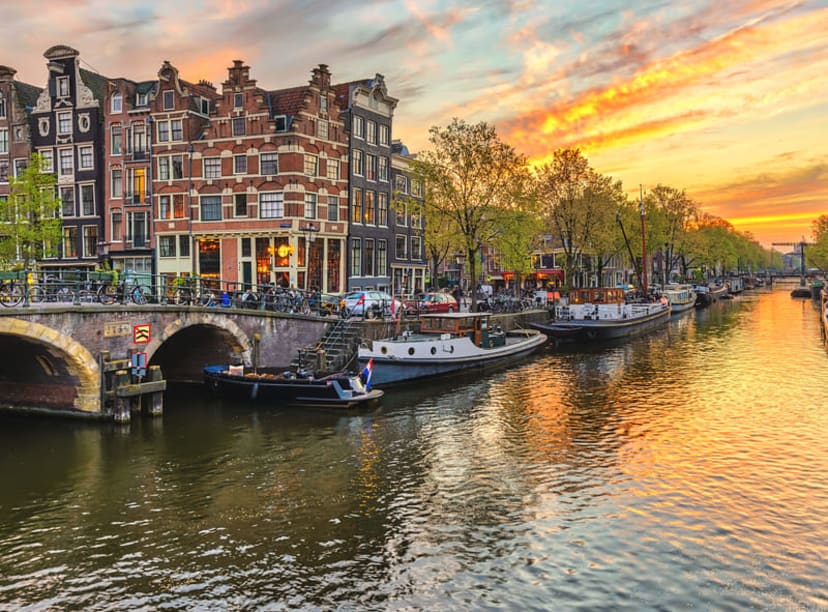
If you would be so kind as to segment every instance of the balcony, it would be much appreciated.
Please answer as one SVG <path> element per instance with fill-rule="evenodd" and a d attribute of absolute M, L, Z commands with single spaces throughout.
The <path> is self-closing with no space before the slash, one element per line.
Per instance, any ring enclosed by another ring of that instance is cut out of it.
<path fill-rule="evenodd" d="M 138 150 L 129 150 L 125 153 L 124 158 L 124 162 L 140 162 L 148 160 L 148 151 L 145 149 L 140 149 Z"/>

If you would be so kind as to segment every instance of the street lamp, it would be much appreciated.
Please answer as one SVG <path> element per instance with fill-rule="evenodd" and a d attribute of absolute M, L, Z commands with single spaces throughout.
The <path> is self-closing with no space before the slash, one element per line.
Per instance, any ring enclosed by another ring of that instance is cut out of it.
<path fill-rule="evenodd" d="M 458 287 L 462 290 L 463 271 L 463 267 L 465 262 L 465 254 L 458 251 L 455 256 L 456 263 L 458 267 Z"/>
<path fill-rule="evenodd" d="M 315 234 L 319 232 L 320 228 L 316 227 L 312 222 L 308 222 L 305 227 L 299 227 L 300 231 L 304 234 L 305 240 L 305 265 L 306 269 L 305 278 L 305 290 L 309 290 L 310 263 L 309 256 L 309 243 L 315 241 Z"/>

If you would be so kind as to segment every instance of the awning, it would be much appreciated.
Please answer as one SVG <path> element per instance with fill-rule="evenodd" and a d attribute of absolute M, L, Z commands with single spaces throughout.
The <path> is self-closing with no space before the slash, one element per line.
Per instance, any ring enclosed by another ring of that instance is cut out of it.
<path fill-rule="evenodd" d="M 559 268 L 549 268 L 545 269 L 537 269 L 535 272 L 537 278 L 540 279 L 546 278 L 564 280 L 565 273 L 563 269 Z"/>

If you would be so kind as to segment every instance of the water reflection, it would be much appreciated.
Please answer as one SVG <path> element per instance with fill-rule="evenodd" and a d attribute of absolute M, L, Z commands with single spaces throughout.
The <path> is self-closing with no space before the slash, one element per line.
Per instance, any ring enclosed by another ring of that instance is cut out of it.
<path fill-rule="evenodd" d="M 747 296 L 674 319 L 665 330 L 622 344 L 597 345 L 581 351 L 549 349 L 515 367 L 482 379 L 468 378 L 389 391 L 379 409 L 349 414 L 289 409 L 271 412 L 245 404 L 222 403 L 187 388 L 169 396 L 164 419 L 134 421 L 129 428 L 11 418 L 0 422 L 0 602 L 11 607 L 338 608 L 550 608 L 679 608 L 815 608 L 828 606 L 824 576 L 827 568 L 828 452 L 823 440 L 828 414 L 817 393 L 828 379 L 828 362 L 813 307 L 779 292 Z"/>

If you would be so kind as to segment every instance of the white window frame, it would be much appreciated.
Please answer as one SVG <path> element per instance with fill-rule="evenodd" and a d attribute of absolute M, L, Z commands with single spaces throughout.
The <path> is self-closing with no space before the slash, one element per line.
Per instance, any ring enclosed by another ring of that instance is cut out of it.
<path fill-rule="evenodd" d="M 260 219 L 267 219 L 284 218 L 284 193 L 279 191 L 273 192 L 259 192 L 258 210 Z"/>
<path fill-rule="evenodd" d="M 115 93 L 111 99 L 111 113 L 119 113 L 123 112 L 123 96 L 119 93 Z"/>
<path fill-rule="evenodd" d="M 62 111 L 57 113 L 57 134 L 62 135 L 72 134 L 72 115 L 71 111 Z M 61 127 L 67 127 L 67 123 L 69 128 L 65 130 Z"/>
<path fill-rule="evenodd" d="M 174 91 L 170 90 L 165 90 L 162 95 L 162 104 L 163 110 L 175 110 L 175 102 Z"/>
<path fill-rule="evenodd" d="M 94 148 L 90 145 L 84 145 L 78 147 L 78 170 L 94 170 Z M 84 165 L 85 151 L 88 155 L 89 165 Z"/>

